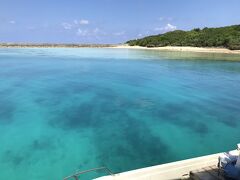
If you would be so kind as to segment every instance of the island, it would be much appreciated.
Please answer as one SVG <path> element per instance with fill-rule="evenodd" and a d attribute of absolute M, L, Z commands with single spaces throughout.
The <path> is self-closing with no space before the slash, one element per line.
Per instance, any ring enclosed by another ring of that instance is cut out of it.
<path fill-rule="evenodd" d="M 216 28 L 208 28 L 206 27 L 202 29 L 198 28 L 189 31 L 177 30 L 169 32 L 162 34 L 149 36 L 139 39 L 132 40 L 125 42 L 130 46 L 137 46 L 153 48 L 156 47 L 164 47 L 168 46 L 183 47 L 198 47 L 203 48 L 201 47 L 210 48 L 226 48 L 230 50 L 240 50 L 240 25 L 231 25 L 233 26 L 228 26 Z"/>

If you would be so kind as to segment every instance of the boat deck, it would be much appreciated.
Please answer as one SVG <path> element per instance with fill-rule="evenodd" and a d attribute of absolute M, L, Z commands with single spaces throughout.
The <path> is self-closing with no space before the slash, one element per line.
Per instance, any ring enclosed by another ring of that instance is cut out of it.
<path fill-rule="evenodd" d="M 225 177 L 222 169 L 218 170 L 219 157 L 224 155 L 226 153 L 216 153 L 218 154 L 213 154 L 205 156 L 198 157 L 190 159 L 178 161 L 170 163 L 148 167 L 120 173 L 115 174 L 96 178 L 95 180 L 124 180 L 126 179 L 133 180 L 174 180 L 225 180 L 230 179 Z M 227 152 L 233 156 L 239 156 L 239 150 L 235 150 Z M 239 147 L 240 150 L 240 144 Z"/>
<path fill-rule="evenodd" d="M 225 180 L 228 179 L 224 177 L 222 171 L 221 173 L 216 165 L 212 165 L 214 166 L 210 166 L 196 170 L 190 172 L 190 179 L 197 180 Z"/>

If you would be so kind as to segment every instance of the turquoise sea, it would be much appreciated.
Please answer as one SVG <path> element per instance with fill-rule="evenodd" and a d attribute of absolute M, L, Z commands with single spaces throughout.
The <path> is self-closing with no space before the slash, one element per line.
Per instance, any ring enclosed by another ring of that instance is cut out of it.
<path fill-rule="evenodd" d="M 240 141 L 240 60 L 240 55 L 207 54 L 203 53 L 166 52 L 155 51 L 118 49 L 76 49 L 52 48 L 42 49 L 33 48 L 31 49 L 0 49 L 0 179 L 37 180 L 58 180 L 73 173 L 77 170 L 83 170 L 102 166 L 106 166 L 114 172 L 120 172 L 184 159 L 234 149 Z M 105 174 L 100 172 L 83 176 L 83 180 Z"/>

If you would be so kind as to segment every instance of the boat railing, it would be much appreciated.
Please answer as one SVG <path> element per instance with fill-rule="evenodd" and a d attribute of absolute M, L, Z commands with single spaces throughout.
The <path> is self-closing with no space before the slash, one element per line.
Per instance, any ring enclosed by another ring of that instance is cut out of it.
<path fill-rule="evenodd" d="M 100 168 L 95 168 L 82 171 L 79 171 L 72 175 L 66 177 L 62 180 L 68 180 L 70 179 L 79 180 L 79 176 L 83 174 L 85 174 L 91 172 L 103 170 L 107 173 L 112 176 L 114 176 L 114 174 L 109 168 L 105 167 L 98 167 Z"/>

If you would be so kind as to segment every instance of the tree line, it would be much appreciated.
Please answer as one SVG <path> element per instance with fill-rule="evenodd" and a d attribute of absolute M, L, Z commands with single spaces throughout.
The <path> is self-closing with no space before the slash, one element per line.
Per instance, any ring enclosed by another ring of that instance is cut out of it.
<path fill-rule="evenodd" d="M 215 28 L 202 28 L 204 29 L 196 28 L 194 29 L 189 31 L 177 30 L 163 34 L 155 35 L 146 37 L 139 39 L 131 40 L 127 42 L 126 43 L 131 46 L 155 47 L 172 46 L 181 46 L 204 47 L 222 47 L 227 48 L 233 50 L 240 50 L 240 25 L 232 25 L 234 26 L 230 26 Z"/>

